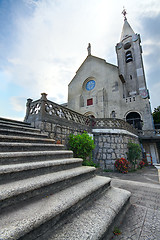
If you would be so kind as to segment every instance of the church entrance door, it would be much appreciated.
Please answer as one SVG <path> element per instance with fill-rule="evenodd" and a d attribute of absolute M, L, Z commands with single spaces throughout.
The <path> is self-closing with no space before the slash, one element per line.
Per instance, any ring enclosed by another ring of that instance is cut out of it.
<path fill-rule="evenodd" d="M 133 127 L 139 129 L 137 130 L 142 130 L 142 122 L 140 114 L 136 112 L 132 112 L 128 113 L 126 117 L 126 121 L 133 126 Z"/>

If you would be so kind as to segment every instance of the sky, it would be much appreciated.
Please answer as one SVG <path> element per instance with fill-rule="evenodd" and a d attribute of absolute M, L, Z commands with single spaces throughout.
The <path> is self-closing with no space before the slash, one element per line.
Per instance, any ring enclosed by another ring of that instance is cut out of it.
<path fill-rule="evenodd" d="M 141 35 L 143 54 L 143 60 L 147 84 L 150 93 L 152 110 L 160 105 L 160 0 L 56 0 L 0 0 L 0 117 L 12 118 L 19 120 L 23 120 L 25 116 L 25 106 L 28 97 L 34 100 L 40 99 L 42 91 L 48 94 L 48 99 L 59 104 L 67 102 L 68 85 L 74 76 L 77 70 L 87 56 L 87 51 L 88 43 L 91 43 L 92 55 L 105 59 L 108 62 L 117 65 L 117 59 L 115 49 L 116 44 L 120 41 L 120 37 L 124 20 L 122 12 L 124 6 L 127 12 L 127 20 L 135 32 Z"/>

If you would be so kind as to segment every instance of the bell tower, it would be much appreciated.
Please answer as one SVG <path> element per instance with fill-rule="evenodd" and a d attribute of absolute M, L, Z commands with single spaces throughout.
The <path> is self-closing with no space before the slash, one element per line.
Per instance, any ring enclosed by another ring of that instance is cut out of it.
<path fill-rule="evenodd" d="M 123 86 L 123 98 L 131 97 L 134 96 L 139 95 L 144 99 L 149 97 L 148 95 L 148 91 L 146 85 L 145 75 L 144 70 L 142 56 L 142 51 L 140 35 L 135 33 L 128 22 L 126 16 L 127 12 L 126 14 L 125 8 L 122 13 L 124 16 L 124 22 L 122 31 L 120 41 L 116 46 L 116 51 L 117 55 L 118 63 L 119 76 L 122 82 Z"/>
<path fill-rule="evenodd" d="M 122 109 L 121 107 L 122 118 L 135 127 L 141 130 L 153 129 L 153 123 L 150 104 L 149 99 L 149 93 L 147 89 L 144 68 L 143 66 L 142 51 L 140 35 L 136 34 L 128 22 L 126 16 L 126 10 L 124 9 L 122 13 L 124 17 L 124 22 L 120 39 L 120 42 L 116 45 L 116 49 L 118 64 L 118 71 L 119 77 L 122 83 L 122 88 L 121 99 Z"/>

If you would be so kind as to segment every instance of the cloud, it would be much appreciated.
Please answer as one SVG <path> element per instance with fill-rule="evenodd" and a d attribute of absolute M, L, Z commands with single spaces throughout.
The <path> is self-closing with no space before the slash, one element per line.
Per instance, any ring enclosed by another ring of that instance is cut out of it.
<path fill-rule="evenodd" d="M 1 81 L 0 86 L 0 91 L 3 91 L 1 90 L 5 91 L 7 87 L 11 80 L 11 76 L 10 72 L 6 70 L 2 70 L 1 72 L 0 70 L 0 77 Z"/>
<path fill-rule="evenodd" d="M 37 99 L 42 92 L 46 92 L 49 99 L 54 99 L 55 102 L 62 103 L 67 101 L 68 85 L 77 70 L 87 56 L 87 46 L 90 41 L 93 55 L 106 59 L 109 63 L 117 64 L 115 46 L 119 41 L 123 23 L 123 18 L 121 14 L 124 5 L 128 13 L 127 17 L 129 22 L 135 31 L 141 34 L 142 38 L 142 46 L 144 50 L 144 63 L 149 86 L 152 90 L 152 86 L 157 83 L 158 79 L 154 74 L 154 80 L 151 74 L 155 71 L 159 76 L 159 58 L 160 44 L 159 40 L 160 8 L 160 1 L 154 0 L 137 0 L 133 1 L 121 0 L 105 1 L 107 0 L 83 0 L 79 1 L 71 0 L 23 0 L 19 6 L 17 3 L 17 14 L 13 15 L 15 17 L 12 26 L 14 34 L 11 35 L 14 40 L 12 43 L 12 49 L 7 52 L 3 57 L 5 61 L 4 67 L 9 77 L 6 85 L 12 83 L 24 90 L 17 94 L 17 99 L 14 93 L 9 97 L 12 99 L 12 105 L 16 111 L 22 111 L 22 106 L 20 102 L 21 97 Z M 7 40 L 6 50 L 9 45 Z M 151 101 L 152 99 L 152 91 L 151 90 Z M 153 65 L 154 58 L 156 61 Z"/>
<path fill-rule="evenodd" d="M 152 95 L 152 103 L 151 101 L 152 105 L 152 109 L 156 108 L 156 107 L 160 106 L 160 101 L 157 102 L 157 98 L 159 95 L 160 85 L 160 81 L 156 83 L 155 83 L 150 90 L 150 92 Z"/>
<path fill-rule="evenodd" d="M 146 72 L 150 78 L 148 81 L 152 82 L 151 89 L 152 87 L 152 85 L 158 81 L 157 75 L 158 76 L 159 75 L 160 55 L 160 34 L 159 30 L 160 18 L 160 11 L 158 15 L 158 13 L 151 16 L 145 16 L 142 20 L 143 31 L 142 33 L 145 40 L 142 42 L 143 52 L 144 59 Z M 152 73 L 152 77 L 151 75 Z"/>
<path fill-rule="evenodd" d="M 14 65 L 15 66 L 16 65 L 20 65 L 21 64 L 21 60 L 17 58 L 8 58 L 8 62 Z"/>
<path fill-rule="evenodd" d="M 26 101 L 26 98 L 22 97 L 12 96 L 10 99 L 11 104 L 14 110 L 14 111 L 19 112 L 23 111 L 24 112 L 25 105 Z"/>
<path fill-rule="evenodd" d="M 68 92 L 67 91 L 67 84 L 70 80 L 74 71 L 72 65 L 75 61 L 75 51 L 79 44 L 73 44 L 71 40 L 74 30 L 77 37 L 76 30 L 76 25 L 72 23 L 72 16 L 74 18 L 76 13 L 72 14 L 71 9 L 65 9 L 65 7 L 70 8 L 66 4 L 57 6 L 55 6 L 55 1 L 39 1 L 33 15 L 26 19 L 18 19 L 18 26 L 19 42 L 12 54 L 13 58 L 8 59 L 12 66 L 10 70 L 14 76 L 13 81 L 25 87 L 30 94 L 36 95 L 40 92 L 45 91 L 52 96 L 56 95 L 58 91 Z M 67 94 L 64 94 L 63 100 L 67 98 Z M 72 8 L 76 8 L 75 4 Z M 63 18 L 60 17 L 62 14 Z M 16 53 L 16 59 L 15 56 L 15 51 Z M 71 17 L 69 17 L 70 13 Z"/>

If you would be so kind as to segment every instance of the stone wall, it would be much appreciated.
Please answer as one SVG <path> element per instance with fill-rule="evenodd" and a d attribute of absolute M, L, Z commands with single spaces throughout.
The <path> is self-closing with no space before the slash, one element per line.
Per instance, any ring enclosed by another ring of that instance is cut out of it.
<path fill-rule="evenodd" d="M 61 143 L 65 145 L 67 148 L 68 142 L 68 136 L 71 134 L 76 134 L 74 135 L 81 134 L 85 131 L 89 132 L 87 127 L 83 126 L 79 124 L 79 126 L 76 125 L 71 122 L 70 126 L 67 126 L 59 123 L 55 123 L 51 122 L 48 120 L 47 122 L 45 121 L 37 121 L 31 122 L 31 124 L 32 126 L 41 130 L 41 132 L 46 133 L 48 133 L 48 137 L 54 139 L 55 141 L 55 143 Z"/>
<path fill-rule="evenodd" d="M 96 147 L 94 151 L 93 157 L 95 162 L 100 165 L 101 168 L 105 169 L 109 169 L 114 170 L 114 166 L 115 160 L 122 157 L 127 158 L 127 154 L 126 154 L 128 150 L 127 145 L 129 141 L 131 141 L 135 143 L 139 143 L 138 137 L 136 135 L 128 133 L 111 133 L 106 131 L 106 133 L 102 132 L 104 133 L 97 132 L 99 133 L 94 133 L 94 140 Z"/>

